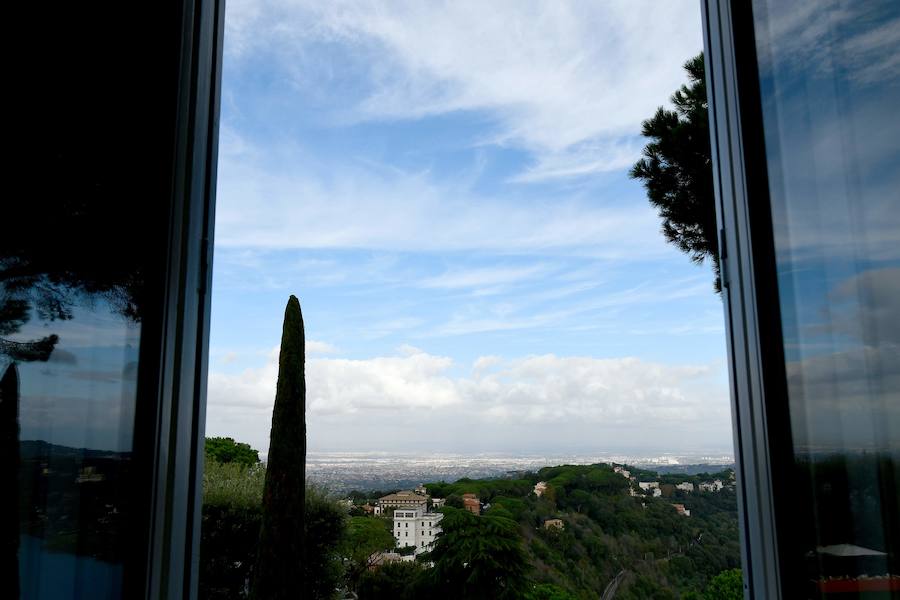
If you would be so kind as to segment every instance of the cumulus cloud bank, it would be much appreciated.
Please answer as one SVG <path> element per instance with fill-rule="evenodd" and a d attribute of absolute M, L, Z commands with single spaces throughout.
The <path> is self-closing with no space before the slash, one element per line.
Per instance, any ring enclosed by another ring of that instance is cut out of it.
<path fill-rule="evenodd" d="M 631 358 L 562 357 L 551 354 L 518 358 L 480 357 L 470 365 L 456 365 L 452 359 L 405 346 L 397 355 L 358 360 L 335 358 L 315 358 L 308 361 L 308 414 L 311 445 L 321 442 L 327 449 L 416 450 L 429 443 L 456 444 L 456 450 L 467 445 L 474 426 L 485 450 L 505 450 L 517 434 L 543 430 L 547 433 L 544 448 L 565 446 L 565 439 L 555 439 L 551 431 L 562 432 L 572 427 L 593 431 L 593 436 L 580 439 L 599 446 L 635 446 L 637 432 L 661 434 L 666 439 L 682 439 L 681 448 L 690 446 L 690 432 L 706 431 L 714 439 L 728 440 L 730 431 L 727 396 L 720 365 L 670 365 Z M 250 442 L 265 450 L 277 375 L 277 357 L 274 352 L 266 365 L 237 374 L 211 373 L 209 382 L 210 432 L 229 431 L 234 422 L 241 422 Z"/>

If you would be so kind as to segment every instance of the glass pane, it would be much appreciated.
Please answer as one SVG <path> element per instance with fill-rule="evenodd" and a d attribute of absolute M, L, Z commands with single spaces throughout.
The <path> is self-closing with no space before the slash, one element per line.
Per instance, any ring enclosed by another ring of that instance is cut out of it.
<path fill-rule="evenodd" d="M 0 259 L 0 362 L 3 459 L 6 473 L 19 473 L 4 493 L 19 499 L 18 510 L 5 512 L 5 547 L 12 553 L 3 560 L 18 561 L 19 582 L 4 582 L 4 586 L 20 586 L 21 598 L 120 598 L 123 579 L 123 558 L 133 542 L 128 527 L 134 507 L 130 494 L 134 486 L 132 457 L 141 326 L 144 261 L 141 234 L 126 241 L 125 234 L 141 216 L 140 211 L 119 201 L 115 194 L 105 197 L 103 184 L 89 204 L 68 199 L 37 205 L 10 207 L 3 230 L 4 253 Z M 66 252 L 45 252 L 46 232 L 54 232 L 56 241 Z"/>
<path fill-rule="evenodd" d="M 45 599 L 142 598 L 148 573 L 149 519 L 159 383 L 164 266 L 167 257 L 172 203 L 176 117 L 181 58 L 182 13 L 170 4 L 92 3 L 37 7 L 21 20 L 42 25 L 28 34 L 34 43 L 16 75 L 17 125 L 8 177 L 12 184 L 0 204 L 0 465 L 4 467 L 0 529 L 3 570 L 0 598 Z"/>
<path fill-rule="evenodd" d="M 791 530 L 778 532 L 796 546 L 785 550 L 784 564 L 803 565 L 802 582 L 795 571 L 784 575 L 802 587 L 805 597 L 896 597 L 900 592 L 898 503 L 900 474 L 900 201 L 900 4 L 891 1 L 794 3 L 777 0 L 755 0 L 754 10 L 785 354 L 794 467 L 790 502 L 797 507 Z"/>
<path fill-rule="evenodd" d="M 151 295 L 161 274 L 157 262 L 165 245 L 171 183 L 171 108 L 163 99 L 171 93 L 174 70 L 168 61 L 166 20 L 170 9 L 140 10 L 140 20 L 98 4 L 43 13 L 37 53 L 29 56 L 26 80 L 20 84 L 29 106 L 18 117 L 29 133 L 16 142 L 16 166 L 9 171 L 14 183 L 0 210 L 0 457 L 3 470 L 2 560 L 5 568 L 0 597 L 29 599 L 126 598 L 132 576 L 138 586 L 145 564 L 131 560 L 145 551 L 142 539 L 149 482 L 140 468 L 143 430 L 134 426 L 147 406 L 140 399 L 147 372 L 139 356 L 156 336 L 146 336 L 145 324 L 158 321 L 157 298 Z M 151 367 L 148 390 L 155 391 L 156 376 Z"/>
<path fill-rule="evenodd" d="M 315 589 L 342 587 L 362 600 L 390 597 L 527 598 L 688 598 L 721 580 L 740 589 L 738 525 L 722 306 L 711 265 L 716 236 L 700 9 L 697 0 L 577 2 L 279 3 L 262 10 L 230 0 L 226 11 L 207 417 L 200 591 L 247 598 L 275 563 L 291 560 L 260 534 L 264 502 L 279 500 L 263 484 L 300 474 L 280 467 L 306 431 L 308 480 L 336 494 L 334 505 L 351 515 L 347 542 L 334 543 L 327 504 L 311 487 L 304 514 L 318 516 L 306 531 L 305 577 L 297 570 L 298 595 L 316 597 Z M 278 423 L 279 350 L 286 300 L 299 297 L 306 340 L 306 428 Z M 452 538 L 483 540 L 487 566 L 467 542 L 448 553 Z M 500 548 L 523 549 L 524 560 Z M 465 570 L 480 573 L 469 587 Z"/>

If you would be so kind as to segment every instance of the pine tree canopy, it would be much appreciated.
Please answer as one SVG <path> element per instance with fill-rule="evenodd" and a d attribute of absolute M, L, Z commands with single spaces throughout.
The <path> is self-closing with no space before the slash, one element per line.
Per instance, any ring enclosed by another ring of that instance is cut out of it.
<path fill-rule="evenodd" d="M 716 276 L 714 287 L 720 292 L 717 233 L 704 62 L 703 53 L 687 61 L 684 66 L 690 80 L 671 96 L 674 111 L 659 107 L 654 116 L 642 123 L 642 135 L 650 140 L 643 150 L 643 156 L 631 169 L 630 176 L 643 182 L 651 204 L 657 208 L 662 219 L 662 231 L 667 240 L 689 255 L 692 262 L 701 263 L 708 258 L 711 262 Z"/>

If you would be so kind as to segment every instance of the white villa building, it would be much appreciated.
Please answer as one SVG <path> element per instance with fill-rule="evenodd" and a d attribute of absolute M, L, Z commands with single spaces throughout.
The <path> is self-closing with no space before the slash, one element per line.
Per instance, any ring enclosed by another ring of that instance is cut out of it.
<path fill-rule="evenodd" d="M 398 547 L 405 547 L 414 546 L 416 555 L 431 550 L 436 537 L 441 531 L 440 523 L 444 514 L 424 512 L 420 509 L 398 509 L 394 510 L 393 533 Z"/>
<path fill-rule="evenodd" d="M 713 492 L 717 492 L 721 491 L 725 487 L 722 481 L 717 479 L 711 482 L 704 482 L 699 484 L 700 491 Z"/>
<path fill-rule="evenodd" d="M 621 475 L 627 479 L 631 479 L 631 474 L 628 470 L 621 466 L 614 466 L 614 472 L 619 474 Z"/>
<path fill-rule="evenodd" d="M 694 484 L 690 482 L 683 482 L 674 486 L 680 490 L 687 492 L 694 492 Z"/>
<path fill-rule="evenodd" d="M 638 484 L 640 488 L 646 492 L 651 491 L 653 497 L 657 497 L 661 496 L 662 492 L 660 488 L 658 482 L 639 482 Z"/>
<path fill-rule="evenodd" d="M 376 503 L 374 515 L 385 515 L 388 509 L 419 509 L 424 513 L 426 509 L 429 497 L 412 491 L 400 491 L 380 498 Z"/>

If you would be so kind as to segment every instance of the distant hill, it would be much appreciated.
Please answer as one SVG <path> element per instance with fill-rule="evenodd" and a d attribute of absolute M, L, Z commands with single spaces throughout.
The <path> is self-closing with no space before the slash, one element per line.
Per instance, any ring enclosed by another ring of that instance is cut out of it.
<path fill-rule="evenodd" d="M 121 452 L 84 448 L 76 448 L 54 444 L 41 440 L 24 440 L 19 443 L 20 459 L 29 460 L 53 457 L 57 458 L 122 459 L 131 457 L 132 452 Z"/>
<path fill-rule="evenodd" d="M 694 475 L 702 473 L 713 473 L 728 470 L 733 470 L 736 464 L 732 463 L 716 464 L 697 464 L 675 465 L 656 466 L 652 467 L 645 467 L 649 471 L 654 471 L 661 475 L 670 474 L 677 474 Z"/>

